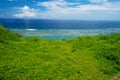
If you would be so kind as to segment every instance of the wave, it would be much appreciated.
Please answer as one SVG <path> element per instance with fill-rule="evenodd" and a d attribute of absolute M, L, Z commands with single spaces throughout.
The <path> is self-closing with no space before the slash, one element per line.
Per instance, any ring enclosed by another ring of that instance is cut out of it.
<path fill-rule="evenodd" d="M 37 31 L 37 29 L 26 29 L 24 30 L 31 31 Z"/>

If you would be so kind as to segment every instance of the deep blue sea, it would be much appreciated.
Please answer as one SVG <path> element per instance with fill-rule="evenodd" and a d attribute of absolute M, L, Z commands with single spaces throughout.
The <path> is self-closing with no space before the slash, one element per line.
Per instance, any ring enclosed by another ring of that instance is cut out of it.
<path fill-rule="evenodd" d="M 79 20 L 55 20 L 39 19 L 0 19 L 0 24 L 4 25 L 5 27 L 22 35 L 25 37 L 39 36 L 46 39 L 54 39 L 58 40 L 63 39 L 69 39 L 80 36 L 92 36 L 102 34 L 103 34 L 120 33 L 120 21 L 89 21 L 85 20 L 87 21 Z"/>

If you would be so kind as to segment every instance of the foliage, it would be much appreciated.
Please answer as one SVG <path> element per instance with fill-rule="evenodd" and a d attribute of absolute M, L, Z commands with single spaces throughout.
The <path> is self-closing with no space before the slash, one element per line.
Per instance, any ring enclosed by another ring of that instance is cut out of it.
<path fill-rule="evenodd" d="M 17 34 L 8 30 L 7 30 L 1 26 L 0 27 L 0 80 L 30 80 L 59 80 L 119 80 L 120 78 L 120 34 L 102 35 L 90 37 L 90 36 L 79 37 L 74 39 L 68 40 L 45 40 L 38 37 L 26 38 L 24 38 Z"/>

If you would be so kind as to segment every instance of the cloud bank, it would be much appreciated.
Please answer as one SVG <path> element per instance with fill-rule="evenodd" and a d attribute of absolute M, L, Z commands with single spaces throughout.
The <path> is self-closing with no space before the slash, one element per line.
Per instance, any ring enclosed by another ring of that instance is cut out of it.
<path fill-rule="evenodd" d="M 96 20 L 113 19 L 118 19 L 118 17 L 120 13 L 120 1 L 112 2 L 111 2 L 107 0 L 88 0 L 89 2 L 89 4 L 83 4 L 80 2 L 68 2 L 64 0 L 52 0 L 50 1 L 38 2 L 37 1 L 36 6 L 40 8 L 39 9 L 31 8 L 27 6 L 26 6 L 19 8 L 18 7 L 17 13 L 13 14 L 15 17 L 19 17 L 21 18 L 25 17 L 32 18 L 36 18 L 53 19 L 89 19 L 87 20 L 91 19 Z M 43 12 L 41 9 L 41 7 L 45 9 Z"/>

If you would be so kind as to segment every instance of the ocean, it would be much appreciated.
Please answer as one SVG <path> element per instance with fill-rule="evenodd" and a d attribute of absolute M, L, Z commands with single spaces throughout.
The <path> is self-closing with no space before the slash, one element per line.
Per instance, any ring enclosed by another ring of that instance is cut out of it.
<path fill-rule="evenodd" d="M 29 37 L 36 36 L 51 40 L 51 39 L 58 40 L 65 39 L 69 39 L 74 38 L 80 36 L 92 36 L 96 35 L 105 34 L 120 33 L 120 21 L 89 21 L 85 20 L 87 21 L 79 20 L 57 20 L 41 19 L 0 19 L 0 24 L 1 24 L 8 29 L 12 31 L 14 31 L 20 34 L 25 37 Z"/>

